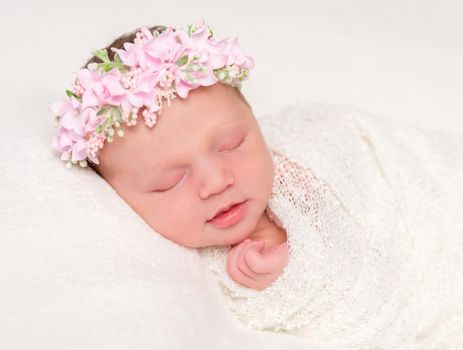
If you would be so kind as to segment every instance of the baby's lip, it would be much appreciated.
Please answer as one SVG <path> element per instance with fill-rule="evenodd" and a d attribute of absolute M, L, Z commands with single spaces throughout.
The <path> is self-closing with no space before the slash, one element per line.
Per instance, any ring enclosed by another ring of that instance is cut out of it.
<path fill-rule="evenodd" d="M 243 203 L 245 201 L 240 201 L 242 202 L 232 202 L 227 205 L 222 207 L 209 219 L 206 221 L 211 221 L 213 219 L 219 214 L 229 209 L 233 206 L 237 204 Z"/>

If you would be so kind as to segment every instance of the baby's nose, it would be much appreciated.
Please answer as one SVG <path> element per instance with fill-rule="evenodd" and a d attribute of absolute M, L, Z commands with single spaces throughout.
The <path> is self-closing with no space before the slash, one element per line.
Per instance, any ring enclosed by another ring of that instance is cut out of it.
<path fill-rule="evenodd" d="M 208 167 L 203 168 L 201 172 L 200 189 L 202 198 L 206 198 L 213 194 L 217 194 L 223 192 L 230 186 L 234 183 L 234 178 L 232 172 L 225 166 L 220 162 L 216 162 L 212 167 Z"/>

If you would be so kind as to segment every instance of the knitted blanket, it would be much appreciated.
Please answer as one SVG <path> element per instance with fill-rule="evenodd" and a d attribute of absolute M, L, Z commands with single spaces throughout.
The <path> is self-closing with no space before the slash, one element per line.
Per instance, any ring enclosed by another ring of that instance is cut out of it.
<path fill-rule="evenodd" d="M 427 130 L 402 122 L 392 122 L 353 108 L 317 105 L 287 106 L 277 114 L 260 118 L 261 127 L 275 163 L 275 182 L 267 210 L 273 211 L 288 233 L 289 261 L 279 278 L 263 291 L 250 289 L 233 281 L 226 272 L 226 257 L 231 246 L 218 246 L 198 249 L 199 254 L 219 283 L 229 311 L 241 322 L 252 329 L 282 332 L 355 349 L 457 349 L 463 341 L 463 135 Z"/>

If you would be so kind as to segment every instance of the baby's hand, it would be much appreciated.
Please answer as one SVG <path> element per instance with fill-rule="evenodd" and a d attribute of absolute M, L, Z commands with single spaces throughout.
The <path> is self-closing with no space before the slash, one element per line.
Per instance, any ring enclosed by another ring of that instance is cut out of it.
<path fill-rule="evenodd" d="M 287 241 L 281 244 L 264 251 L 265 241 L 262 240 L 254 241 L 247 239 L 232 248 L 229 252 L 227 259 L 227 270 L 232 279 L 241 284 L 253 289 L 262 290 L 264 289 L 277 279 L 283 269 L 287 265 L 288 259 L 288 252 Z"/>

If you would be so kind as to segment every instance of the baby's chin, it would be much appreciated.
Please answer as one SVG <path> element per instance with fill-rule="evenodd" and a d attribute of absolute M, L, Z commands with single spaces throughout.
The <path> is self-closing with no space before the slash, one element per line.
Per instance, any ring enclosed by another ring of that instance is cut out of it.
<path fill-rule="evenodd" d="M 196 248 L 203 248 L 217 246 L 232 246 L 238 244 L 243 241 L 251 235 L 251 230 L 244 230 L 248 232 L 248 233 L 242 231 L 237 234 L 236 233 L 232 234 L 230 230 L 228 233 L 226 229 L 222 232 L 214 232 L 212 237 L 206 241 L 202 242 L 198 242 L 193 246 Z"/>
<path fill-rule="evenodd" d="M 223 239 L 219 242 L 210 243 L 209 246 L 215 245 L 217 246 L 221 245 L 232 246 L 232 247 L 242 242 L 247 239 L 255 240 L 262 239 L 262 223 L 261 219 L 260 219 L 250 223 L 248 228 L 241 228 L 240 232 L 234 235 L 230 234 L 228 237 Z M 265 215 L 263 212 L 260 216 Z M 225 231 L 224 234 L 228 234 Z"/>

